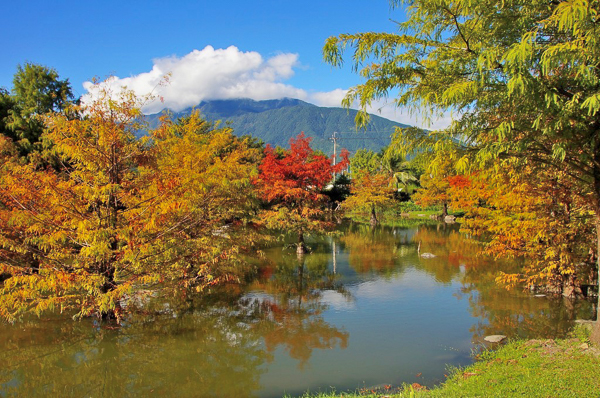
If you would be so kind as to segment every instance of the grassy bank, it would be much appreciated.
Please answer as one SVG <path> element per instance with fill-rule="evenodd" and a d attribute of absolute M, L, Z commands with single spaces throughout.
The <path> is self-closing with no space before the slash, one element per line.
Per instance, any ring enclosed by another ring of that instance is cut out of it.
<path fill-rule="evenodd" d="M 423 207 L 409 201 L 410 202 L 398 202 L 392 207 L 382 211 L 377 211 L 377 217 L 381 225 L 396 226 L 400 221 L 400 224 L 408 220 L 413 222 L 426 223 L 430 221 L 437 222 L 431 219 L 432 216 L 440 216 L 442 212 L 442 208 L 438 206 Z M 345 217 L 349 218 L 355 221 L 363 223 L 369 223 L 371 216 L 370 211 L 351 211 L 344 213 Z M 449 214 L 458 217 L 464 216 L 464 211 L 455 209 L 450 209 Z"/>
<path fill-rule="evenodd" d="M 494 351 L 486 351 L 479 357 L 477 362 L 467 368 L 455 369 L 443 384 L 431 390 L 427 390 L 418 385 L 406 385 L 399 388 L 388 387 L 380 390 L 365 390 L 352 394 L 345 393 L 307 394 L 304 398 L 362 397 L 512 397 L 516 396 L 533 397 L 600 397 L 600 349 L 590 346 L 585 333 L 578 331 L 578 337 L 562 340 L 546 340 L 512 341 Z"/>

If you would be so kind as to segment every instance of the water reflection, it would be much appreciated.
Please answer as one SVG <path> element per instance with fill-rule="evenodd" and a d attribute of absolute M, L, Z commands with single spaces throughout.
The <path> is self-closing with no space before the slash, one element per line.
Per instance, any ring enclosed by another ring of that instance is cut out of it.
<path fill-rule="evenodd" d="M 342 285 L 336 282 L 336 276 L 329 268 L 329 254 L 317 251 L 309 255 L 298 256 L 282 250 L 274 250 L 269 253 L 269 263 L 264 266 L 269 269 L 269 278 L 255 281 L 250 290 L 268 293 L 262 299 L 264 304 L 269 308 L 271 324 L 263 336 L 267 351 L 271 353 L 279 346 L 283 346 L 290 357 L 298 360 L 301 370 L 307 364 L 314 349 L 329 349 L 338 345 L 344 349 L 348 342 L 348 333 L 334 327 L 325 321 L 321 314 L 329 307 L 321 300 L 323 291 L 332 290 L 347 296 L 347 294 Z"/>
<path fill-rule="evenodd" d="M 399 229 L 394 229 L 382 227 L 378 227 L 374 228 L 370 226 L 362 224 L 350 224 L 343 235 L 340 239 L 341 247 L 349 253 L 348 260 L 352 268 L 358 273 L 367 273 L 371 272 L 388 277 L 398 274 L 406 263 L 401 259 L 416 253 L 416 247 L 412 244 L 410 235 Z"/>
<path fill-rule="evenodd" d="M 516 290 L 508 291 L 497 285 L 495 281 L 498 271 L 515 272 L 519 260 L 506 261 L 494 260 L 481 254 L 479 243 L 466 237 L 454 227 L 441 224 L 435 227 L 429 226 L 420 227 L 414 237 L 415 241 L 421 243 L 421 251 L 436 253 L 436 257 L 428 259 L 421 259 L 419 267 L 434 276 L 436 280 L 442 283 L 450 283 L 454 280 L 461 282 L 461 288 L 455 295 L 458 300 L 467 299 L 469 303 L 469 310 L 477 322 L 470 327 L 473 342 L 481 344 L 485 336 L 492 334 L 504 334 L 511 337 L 532 338 L 541 336 L 550 338 L 565 336 L 573 325 L 573 321 L 580 318 L 590 319 L 593 315 L 593 302 L 583 300 L 575 301 L 561 297 L 535 296 L 527 292 Z"/>
<path fill-rule="evenodd" d="M 0 325 L 0 396 L 217 396 L 222 397 L 273 396 L 335 386 L 338 391 L 381 384 L 419 383 L 431 385 L 442 380 L 447 364 L 458 366 L 469 363 L 471 350 L 482 344 L 483 337 L 491 333 L 530 338 L 563 336 L 576 318 L 591 318 L 593 309 L 590 303 L 538 297 L 522 292 L 508 292 L 495 285 L 494 279 L 498 269 L 509 270 L 515 264 L 492 261 L 479 255 L 479 245 L 458 232 L 456 227 L 441 225 L 378 227 L 350 224 L 343 227 L 344 235 L 312 241 L 312 253 L 298 258 L 293 250 L 277 247 L 268 249 L 258 276 L 247 285 L 219 289 L 204 297 L 183 292 L 171 297 L 148 296 L 148 300 L 140 303 L 140 312 L 119 328 L 111 328 L 88 320 L 73 322 L 60 316 L 49 320 L 32 319 L 16 326 Z M 435 254 L 432 258 L 420 257 L 425 252 Z"/>
<path fill-rule="evenodd" d="M 261 330 L 256 323 L 263 311 L 259 302 L 243 300 L 232 306 L 217 306 L 190 311 L 174 312 L 170 315 L 146 316 L 140 320 L 132 319 L 120 329 L 106 329 L 87 321 L 74 323 L 58 320 L 16 329 L 3 330 L 0 359 L 3 365 L 0 375 L 4 395 L 33 396 L 113 396 L 136 395 L 187 396 L 247 396 L 249 391 L 259 390 L 260 371 L 259 367 L 266 359 L 267 355 L 260 347 Z M 27 339 L 22 338 L 23 330 L 27 331 Z"/>
<path fill-rule="evenodd" d="M 128 395 L 250 397 L 260 389 L 260 377 L 265 371 L 264 365 L 273 360 L 273 351 L 281 345 L 301 368 L 307 363 L 313 350 L 347 345 L 348 334 L 326 322 L 321 314 L 328 306 L 319 300 L 322 288 L 335 288 L 335 277 L 328 269 L 327 256 L 305 256 L 300 262 L 295 256 L 274 253 L 270 263 L 276 267 L 270 278 L 256 281 L 250 294 L 244 289 L 223 289 L 201 299 L 197 295 L 181 294 L 175 297 L 154 298 L 144 304 L 143 312 L 129 318 L 122 327 L 102 325 L 90 320 L 74 322 L 60 318 L 49 321 L 32 320 L 16 327 L 3 327 L 0 331 L 0 395 L 5 396 L 117 396 Z"/>

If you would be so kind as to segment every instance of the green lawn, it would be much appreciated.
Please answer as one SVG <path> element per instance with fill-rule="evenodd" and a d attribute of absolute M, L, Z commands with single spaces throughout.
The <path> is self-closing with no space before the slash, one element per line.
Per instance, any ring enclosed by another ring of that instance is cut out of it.
<path fill-rule="evenodd" d="M 335 393 L 312 395 L 306 393 L 305 398 L 366 397 L 487 397 L 600 397 L 600 349 L 590 346 L 586 338 L 579 332 L 580 337 L 562 340 L 546 340 L 512 341 L 495 351 L 486 351 L 479 357 L 477 362 L 466 368 L 454 370 L 446 382 L 431 390 L 425 390 L 418 385 L 384 389 L 377 391 L 360 391 L 352 394 L 346 393 Z"/>

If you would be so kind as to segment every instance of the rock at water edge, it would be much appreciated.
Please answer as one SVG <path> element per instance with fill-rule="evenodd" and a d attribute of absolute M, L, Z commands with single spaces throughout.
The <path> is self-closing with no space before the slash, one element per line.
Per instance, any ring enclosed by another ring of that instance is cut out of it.
<path fill-rule="evenodd" d="M 502 335 L 489 335 L 491 336 L 486 336 L 484 339 L 485 341 L 493 343 L 497 343 L 503 341 L 508 336 Z"/>

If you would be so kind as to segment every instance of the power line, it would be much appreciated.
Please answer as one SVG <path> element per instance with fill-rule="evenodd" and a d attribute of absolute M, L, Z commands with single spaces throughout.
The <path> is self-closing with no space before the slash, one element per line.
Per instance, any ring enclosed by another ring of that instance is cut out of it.
<path fill-rule="evenodd" d="M 333 132 L 333 133 L 330 139 L 334 144 L 334 165 L 337 164 L 337 140 L 358 140 L 373 139 L 371 140 L 385 138 L 386 132 L 375 132 L 377 133 L 369 132 L 370 133 L 364 132 L 365 133 L 357 132 Z M 353 137 L 346 137 L 338 136 L 341 134 L 351 134 Z M 386 138 L 388 138 L 396 131 L 391 131 L 393 132 L 389 132 L 389 136 Z"/>

